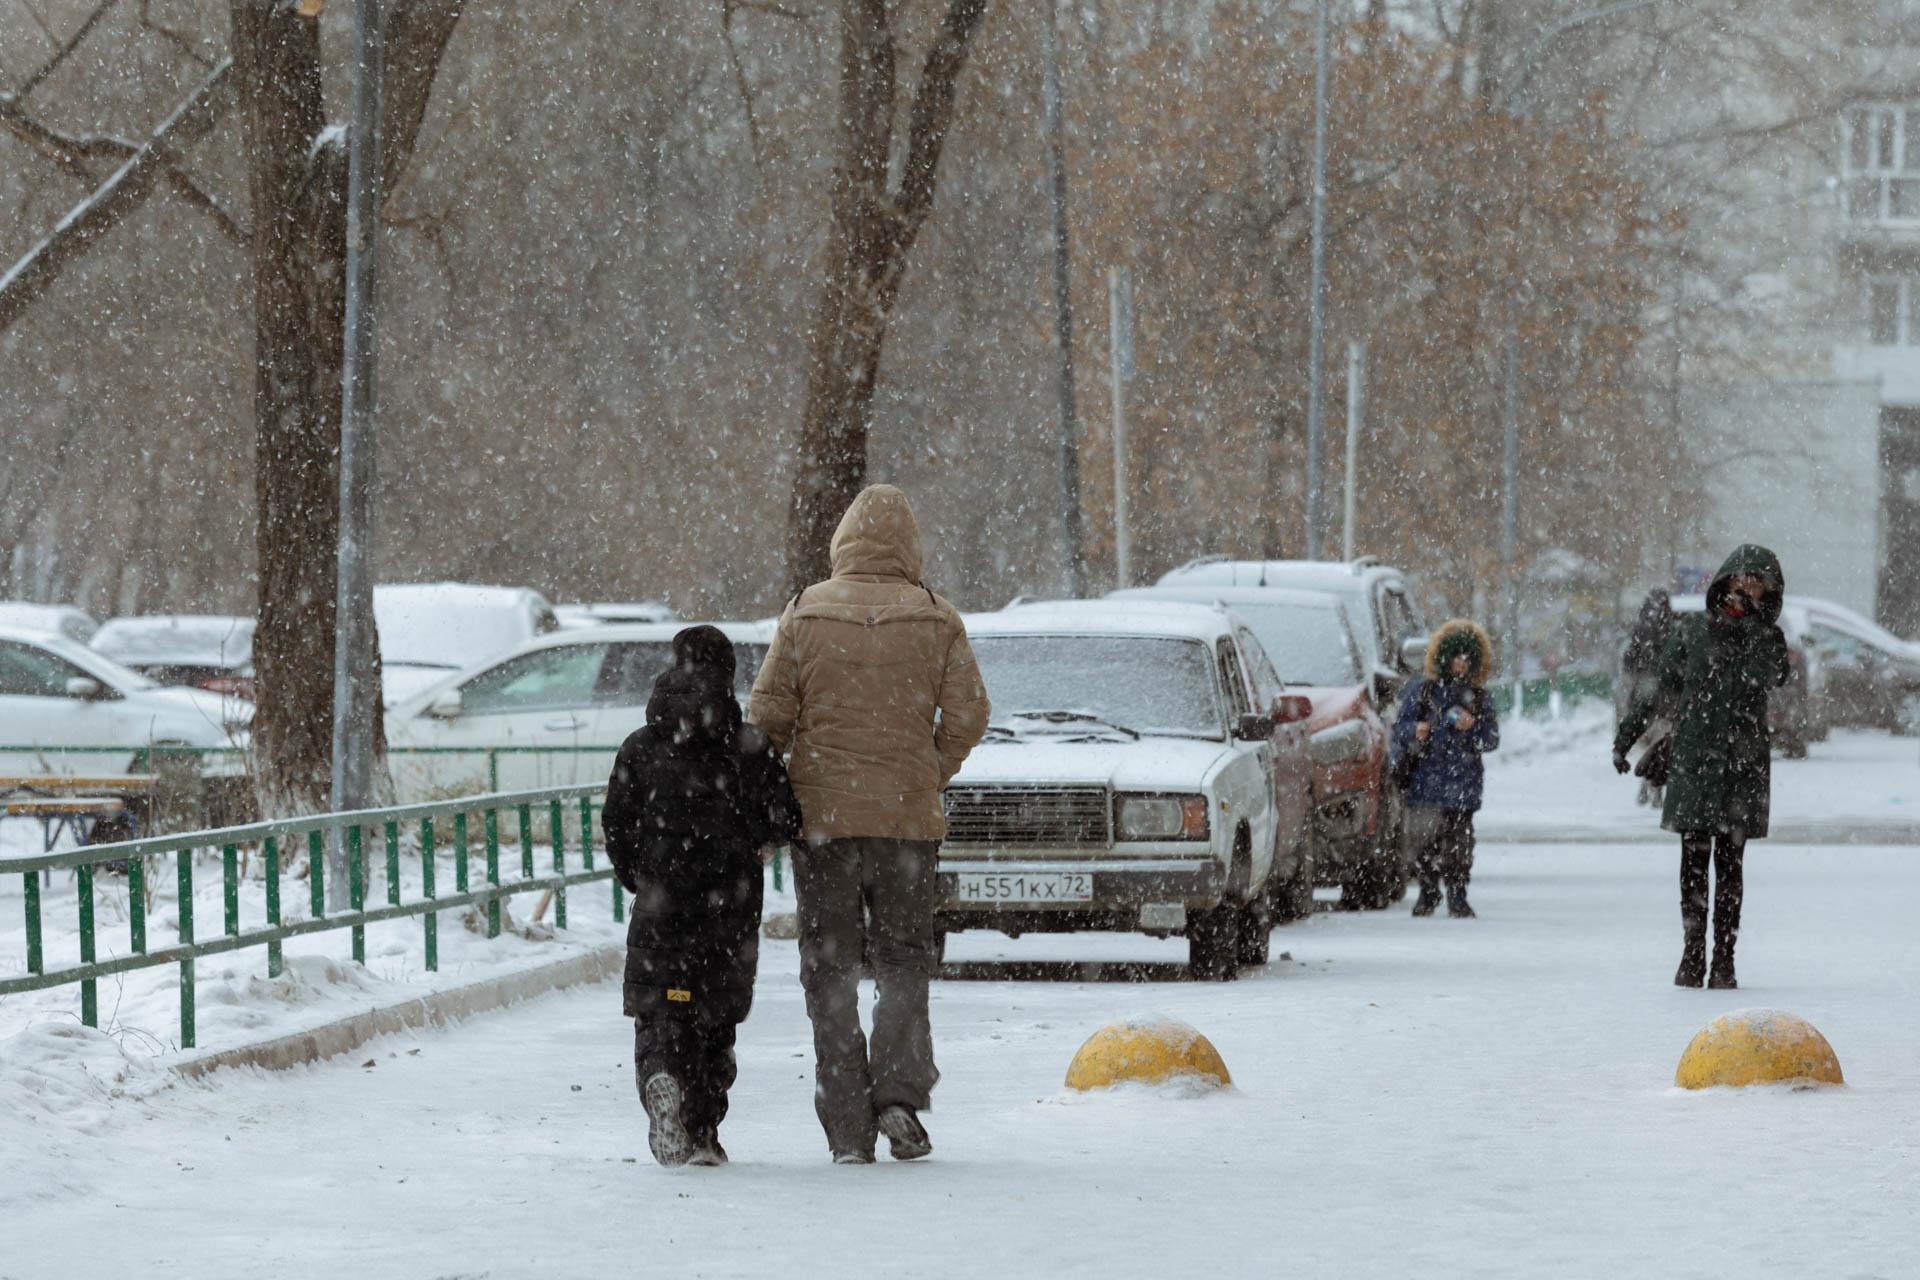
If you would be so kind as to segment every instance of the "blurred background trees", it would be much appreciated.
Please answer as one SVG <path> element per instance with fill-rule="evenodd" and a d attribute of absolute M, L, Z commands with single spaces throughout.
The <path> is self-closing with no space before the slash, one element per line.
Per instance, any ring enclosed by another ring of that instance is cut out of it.
<path fill-rule="evenodd" d="M 447 46 L 410 166 L 387 202 L 378 576 L 526 583 L 557 599 L 663 596 L 688 615 L 763 614 L 785 598 L 787 525 L 841 146 L 841 6 L 824 0 L 642 0 L 620 5 L 503 4 L 466 13 Z M 1727 246 L 1728 191 L 1758 148 L 1831 135 L 1825 82 L 1805 60 L 1825 17 L 1789 0 L 1641 6 L 1571 25 L 1589 7 L 1538 0 L 1458 0 L 1416 7 L 1370 0 L 1339 8 L 1331 157 L 1329 359 L 1360 338 L 1370 349 L 1359 546 L 1419 570 L 1457 606 L 1494 581 L 1505 338 L 1514 333 L 1522 376 L 1522 558 L 1567 551 L 1628 575 L 1686 514 L 1669 409 L 1678 378 L 1754 350 L 1723 338 L 1744 316 L 1737 257 L 1765 256 L 1760 231 Z M 1133 271 L 1139 372 L 1130 386 L 1138 575 L 1208 551 L 1297 553 L 1306 372 L 1306 156 L 1311 127 L 1311 49 L 1294 6 L 1261 0 L 1203 5 L 1086 0 L 1060 16 L 1075 249 L 1085 516 L 1094 581 L 1112 575 L 1104 271 Z M 0 333 L 1 594 L 75 600 L 96 612 L 255 609 L 253 344 L 245 136 L 231 114 L 172 160 L 179 175 Z M 1061 588 L 1038 7 L 989 3 L 959 70 L 939 189 L 892 308 L 871 401 L 866 474 L 906 486 L 927 525 L 930 583 L 971 607 Z M 100 9 L 77 50 L 0 114 L 0 271 L 25 255 L 114 166 L 113 140 L 141 140 L 229 51 L 226 0 L 0 0 L 0 89 L 13 96 Z M 947 15 L 948 0 L 899 0 L 888 7 L 902 72 L 918 72 Z M 349 6 L 332 3 L 318 17 L 328 108 L 341 117 Z M 1763 109 L 1730 114 L 1699 86 L 1732 65 L 1781 86 Z M 906 158 L 911 76 L 903 73 L 888 157 L 894 182 Z M 97 144 L 73 165 L 30 136 L 34 126 Z M 1331 368 L 1329 483 L 1338 486 L 1339 366 Z"/>

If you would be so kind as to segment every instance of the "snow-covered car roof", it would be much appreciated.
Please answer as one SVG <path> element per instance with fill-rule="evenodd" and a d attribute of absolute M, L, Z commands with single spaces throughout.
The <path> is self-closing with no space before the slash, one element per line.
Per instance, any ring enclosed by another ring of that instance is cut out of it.
<path fill-rule="evenodd" d="M 1263 604 L 1344 610 L 1344 601 L 1334 592 L 1312 589 L 1221 585 L 1182 581 L 1146 587 L 1127 588 L 1107 593 L 1108 600 L 1157 600 L 1206 604 L 1219 603 L 1231 607 L 1236 604 Z"/>
<path fill-rule="evenodd" d="M 1162 575 L 1156 584 L 1161 586 L 1214 585 L 1253 588 L 1314 590 L 1346 595 L 1352 593 L 1372 576 L 1393 571 L 1371 560 L 1339 561 L 1202 559 L 1180 566 Z"/>
<path fill-rule="evenodd" d="M 970 615 L 965 621 L 970 636 L 1070 634 L 1145 636 L 1209 641 L 1231 633 L 1233 618 L 1229 611 L 1206 604 L 1147 600 L 1073 600 L 1014 605 L 995 613 Z"/>
<path fill-rule="evenodd" d="M 85 644 L 97 630 L 99 624 L 89 615 L 75 606 L 18 601 L 0 601 L 0 625 L 35 631 L 59 634 Z"/>
<path fill-rule="evenodd" d="M 250 663 L 256 622 L 252 618 L 218 615 L 155 615 L 114 618 L 102 625 L 89 642 L 94 650 L 116 661 L 130 665 L 170 664 L 240 668 Z"/>
<path fill-rule="evenodd" d="M 667 604 L 657 601 L 634 602 L 596 602 L 553 605 L 554 614 L 563 628 L 599 627 L 619 623 L 661 623 L 678 621 L 679 615 Z"/>
<path fill-rule="evenodd" d="M 557 620 L 545 597 L 533 589 L 445 582 L 420 584 L 380 584 L 373 589 L 373 603 L 383 662 L 463 670 L 510 650 L 532 636 L 549 633 L 557 628 Z"/>
<path fill-rule="evenodd" d="M 1845 630 L 1850 630 L 1880 645 L 1911 656 L 1920 656 L 1920 645 L 1896 635 L 1883 626 L 1848 607 L 1826 599 L 1789 594 L 1783 597 L 1788 605 L 1802 609 L 1810 616 L 1816 616 Z"/>

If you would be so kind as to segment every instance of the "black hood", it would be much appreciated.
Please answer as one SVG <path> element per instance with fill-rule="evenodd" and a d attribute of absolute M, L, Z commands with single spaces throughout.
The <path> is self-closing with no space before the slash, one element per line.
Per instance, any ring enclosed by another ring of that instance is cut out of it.
<path fill-rule="evenodd" d="M 676 668 L 703 673 L 729 686 L 734 682 L 736 671 L 736 655 L 732 642 L 718 628 L 704 624 L 685 628 L 674 636 L 672 644 Z"/>
<path fill-rule="evenodd" d="M 1706 594 L 1706 608 L 1710 616 L 1717 616 L 1728 589 L 1728 583 L 1733 577 L 1750 574 L 1759 577 L 1767 584 L 1759 603 L 1759 615 L 1766 623 L 1777 623 L 1783 607 L 1784 575 L 1779 559 L 1772 551 L 1756 544 L 1744 544 L 1733 551 L 1717 572 Z"/>
<path fill-rule="evenodd" d="M 730 676 L 725 680 L 716 679 L 712 669 L 697 667 L 677 667 L 656 678 L 647 708 L 648 724 L 666 729 L 677 740 L 732 741 L 738 735 L 742 721 L 742 713 L 733 691 Z"/>

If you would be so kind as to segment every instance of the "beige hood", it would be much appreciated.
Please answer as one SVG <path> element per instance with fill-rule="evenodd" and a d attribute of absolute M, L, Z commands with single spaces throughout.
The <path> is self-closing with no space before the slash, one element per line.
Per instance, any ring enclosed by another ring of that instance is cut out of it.
<path fill-rule="evenodd" d="M 881 484 L 869 486 L 854 499 L 839 524 L 830 544 L 831 573 L 834 578 L 867 578 L 900 579 L 917 584 L 921 580 L 923 559 L 920 531 L 906 495 L 892 485 Z"/>

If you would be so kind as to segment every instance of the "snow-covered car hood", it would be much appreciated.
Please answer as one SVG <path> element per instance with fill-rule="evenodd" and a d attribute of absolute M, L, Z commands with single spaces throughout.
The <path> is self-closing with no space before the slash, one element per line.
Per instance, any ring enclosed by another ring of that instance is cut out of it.
<path fill-rule="evenodd" d="M 1344 686 L 1288 686 L 1289 693 L 1307 697 L 1312 705 L 1312 713 L 1306 725 L 1308 731 L 1313 732 L 1356 716 L 1358 704 L 1364 700 L 1366 692 L 1365 685 L 1348 685 Z"/>
<path fill-rule="evenodd" d="M 383 662 L 382 673 L 383 702 L 386 707 L 396 707 L 439 685 L 449 682 L 462 672 L 455 668 Z"/>
<path fill-rule="evenodd" d="M 1105 785 L 1119 790 L 1197 789 L 1214 766 L 1229 753 L 1225 744 L 1217 741 L 1146 736 L 1138 741 L 1123 741 L 1104 738 L 1077 740 L 1064 735 L 1034 734 L 1018 739 L 991 737 L 974 750 L 951 784 L 957 786 L 980 785 L 1061 784 Z"/>

